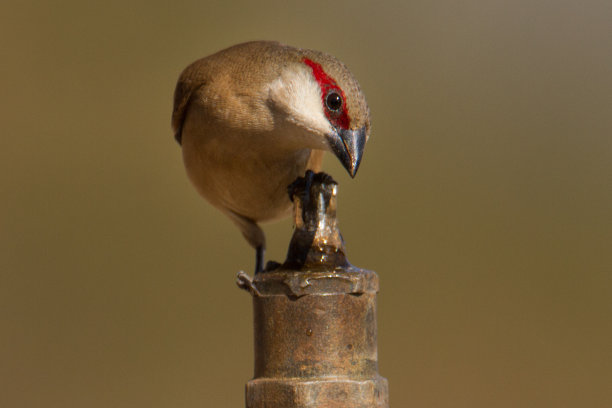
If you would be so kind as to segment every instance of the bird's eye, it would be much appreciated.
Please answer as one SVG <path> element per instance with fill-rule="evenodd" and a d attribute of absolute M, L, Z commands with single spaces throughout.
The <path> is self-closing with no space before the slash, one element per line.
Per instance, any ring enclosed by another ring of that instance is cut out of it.
<path fill-rule="evenodd" d="M 327 95 L 325 100 L 327 108 L 332 112 L 339 112 L 342 107 L 343 103 L 343 100 L 339 93 L 335 91 L 331 91 Z"/>

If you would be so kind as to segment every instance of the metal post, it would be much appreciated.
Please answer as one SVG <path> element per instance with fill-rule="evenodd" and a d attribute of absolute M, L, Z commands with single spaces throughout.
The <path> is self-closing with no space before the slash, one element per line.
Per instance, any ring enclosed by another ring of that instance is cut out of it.
<path fill-rule="evenodd" d="M 285 264 L 269 264 L 264 272 L 251 279 L 244 273 L 238 274 L 238 285 L 253 294 L 255 354 L 255 376 L 246 386 L 246 408 L 388 408 L 388 381 L 378 374 L 377 351 L 376 296 L 378 289 L 378 278 L 375 272 L 352 267 L 346 259 L 343 240 L 337 227 L 336 214 L 336 201 L 337 185 L 328 175 L 307 173 L 306 177 L 298 179 L 290 188 L 294 204 L 295 228 Z"/>

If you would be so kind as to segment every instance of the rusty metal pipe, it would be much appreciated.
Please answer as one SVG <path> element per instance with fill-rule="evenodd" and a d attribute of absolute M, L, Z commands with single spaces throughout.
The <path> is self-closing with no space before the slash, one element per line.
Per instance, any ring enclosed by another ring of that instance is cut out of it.
<path fill-rule="evenodd" d="M 376 294 L 378 290 L 378 277 L 374 272 L 353 267 L 347 260 L 343 241 L 337 226 L 336 215 L 337 184 L 328 175 L 308 173 L 289 188 L 294 204 L 296 226 L 284 265 L 270 264 L 252 279 L 242 272 L 238 276 L 238 285 L 253 294 L 255 354 L 255 377 L 246 385 L 246 408 L 388 408 L 388 381 L 378 374 L 376 310 Z"/>

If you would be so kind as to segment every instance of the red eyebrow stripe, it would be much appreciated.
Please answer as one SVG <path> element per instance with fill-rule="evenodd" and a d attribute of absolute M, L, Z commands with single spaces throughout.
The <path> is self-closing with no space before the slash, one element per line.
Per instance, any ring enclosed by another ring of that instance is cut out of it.
<path fill-rule="evenodd" d="M 321 65 L 307 58 L 303 58 L 303 62 L 311 68 L 316 81 L 317 81 L 321 89 L 322 101 L 325 107 L 325 98 L 330 89 L 338 90 L 344 100 L 343 109 L 340 115 L 336 117 L 332 117 L 329 112 L 325 110 L 326 115 L 330 121 L 336 126 L 345 129 L 349 129 L 350 123 L 350 119 L 348 115 L 348 108 L 346 104 L 346 98 L 344 92 L 337 84 L 334 79 L 329 76 L 323 69 Z"/>
<path fill-rule="evenodd" d="M 315 78 L 322 88 L 337 87 L 336 82 L 330 77 L 326 73 L 321 66 L 321 65 L 307 58 L 303 58 L 303 62 L 311 68 L 313 72 Z"/>

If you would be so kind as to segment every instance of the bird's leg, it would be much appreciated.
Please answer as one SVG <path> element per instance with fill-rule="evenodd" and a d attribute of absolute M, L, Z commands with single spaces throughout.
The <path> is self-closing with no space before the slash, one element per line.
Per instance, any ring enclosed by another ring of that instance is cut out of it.
<path fill-rule="evenodd" d="M 325 174 L 323 173 L 315 173 L 311 170 L 306 170 L 304 177 L 299 177 L 287 187 L 287 191 L 290 199 L 293 202 L 295 193 L 300 194 L 301 201 L 305 203 L 311 201 L 309 200 L 311 186 L 316 174 Z"/>
<path fill-rule="evenodd" d="M 304 197 L 303 201 L 308 204 L 310 201 L 311 188 L 315 174 L 312 170 L 307 170 L 304 177 Z"/>
<path fill-rule="evenodd" d="M 264 271 L 264 265 L 265 249 L 264 245 L 260 245 L 255 248 L 256 253 L 255 260 L 255 275 Z"/>

